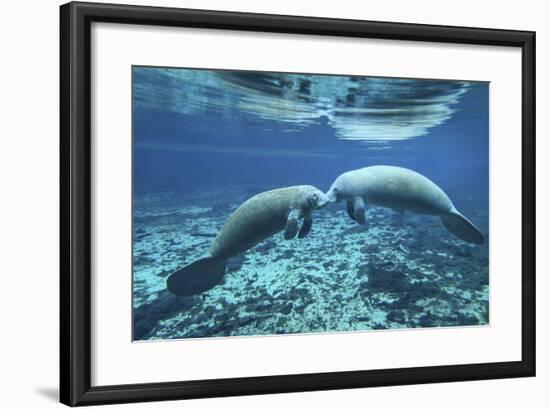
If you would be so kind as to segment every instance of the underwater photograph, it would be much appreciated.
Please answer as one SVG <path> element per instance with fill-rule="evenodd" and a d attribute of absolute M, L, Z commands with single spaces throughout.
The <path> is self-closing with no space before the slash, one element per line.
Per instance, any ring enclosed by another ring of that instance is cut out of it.
<path fill-rule="evenodd" d="M 132 66 L 132 337 L 135 341 L 452 327 L 489 325 L 489 83 L 469 80 L 425 79 L 142 66 Z"/>

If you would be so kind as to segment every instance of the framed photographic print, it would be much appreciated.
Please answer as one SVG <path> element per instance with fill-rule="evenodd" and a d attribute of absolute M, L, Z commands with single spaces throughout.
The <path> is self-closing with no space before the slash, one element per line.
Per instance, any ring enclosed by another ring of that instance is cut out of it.
<path fill-rule="evenodd" d="M 529 376 L 535 375 L 535 38 L 532 32 L 88 3 L 71 3 L 61 6 L 61 401 L 69 406 Z"/>

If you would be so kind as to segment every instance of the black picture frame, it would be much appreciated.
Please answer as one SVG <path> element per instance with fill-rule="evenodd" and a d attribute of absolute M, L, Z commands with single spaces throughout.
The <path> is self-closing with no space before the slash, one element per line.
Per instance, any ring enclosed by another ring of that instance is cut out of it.
<path fill-rule="evenodd" d="M 71 406 L 161 400 L 167 400 L 381 386 L 535 376 L 535 32 L 333 19 L 121 5 L 73 2 L 60 6 L 60 303 L 60 402 Z M 522 54 L 522 338 L 521 361 L 390 369 L 190 381 L 100 386 L 91 386 L 91 101 L 91 22 L 240 30 L 244 31 L 335 36 L 513 47 L 520 47 Z"/>

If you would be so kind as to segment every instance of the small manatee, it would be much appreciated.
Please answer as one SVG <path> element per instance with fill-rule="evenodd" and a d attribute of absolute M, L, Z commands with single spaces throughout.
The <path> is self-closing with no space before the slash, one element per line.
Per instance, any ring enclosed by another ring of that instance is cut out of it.
<path fill-rule="evenodd" d="M 312 224 L 312 211 L 324 207 L 328 202 L 327 196 L 317 188 L 307 185 L 282 188 L 268 191 L 256 195 L 246 201 L 231 215 L 214 240 L 206 256 L 172 273 L 167 280 L 167 289 L 175 295 L 187 296 L 201 293 L 210 289 L 221 282 L 224 274 L 227 260 L 253 247 L 260 242 L 277 233 L 284 230 L 283 236 L 286 240 L 305 237 L 310 232 Z M 300 230 L 298 224 L 300 219 L 304 219 Z"/>

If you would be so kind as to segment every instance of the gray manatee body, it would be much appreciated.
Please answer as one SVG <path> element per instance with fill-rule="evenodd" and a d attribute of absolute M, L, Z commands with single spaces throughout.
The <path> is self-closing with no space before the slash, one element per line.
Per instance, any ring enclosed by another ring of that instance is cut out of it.
<path fill-rule="evenodd" d="M 279 232 L 284 230 L 284 238 L 288 240 L 297 236 L 303 239 L 309 232 L 312 225 L 312 211 L 325 206 L 328 202 L 327 196 L 315 187 L 307 185 L 282 188 L 263 192 L 252 197 L 245 202 L 231 215 L 215 238 L 206 256 L 178 270 L 168 277 L 167 284 L 168 290 L 177 295 L 193 295 L 206 291 L 219 283 L 223 277 L 227 260 L 251 248 L 265 239 Z M 298 233 L 298 219 L 303 219 L 302 227 Z"/>
<path fill-rule="evenodd" d="M 439 216 L 447 230 L 464 241 L 477 244 L 482 244 L 485 238 L 481 231 L 455 208 L 452 202 L 442 189 L 423 175 L 408 169 L 394 166 L 371 166 L 343 173 L 335 180 L 327 194 L 331 202 L 346 200 L 348 213 L 352 219 L 361 224 L 365 224 L 365 203 L 391 208 L 400 212 L 411 211 L 416 213 Z"/>

